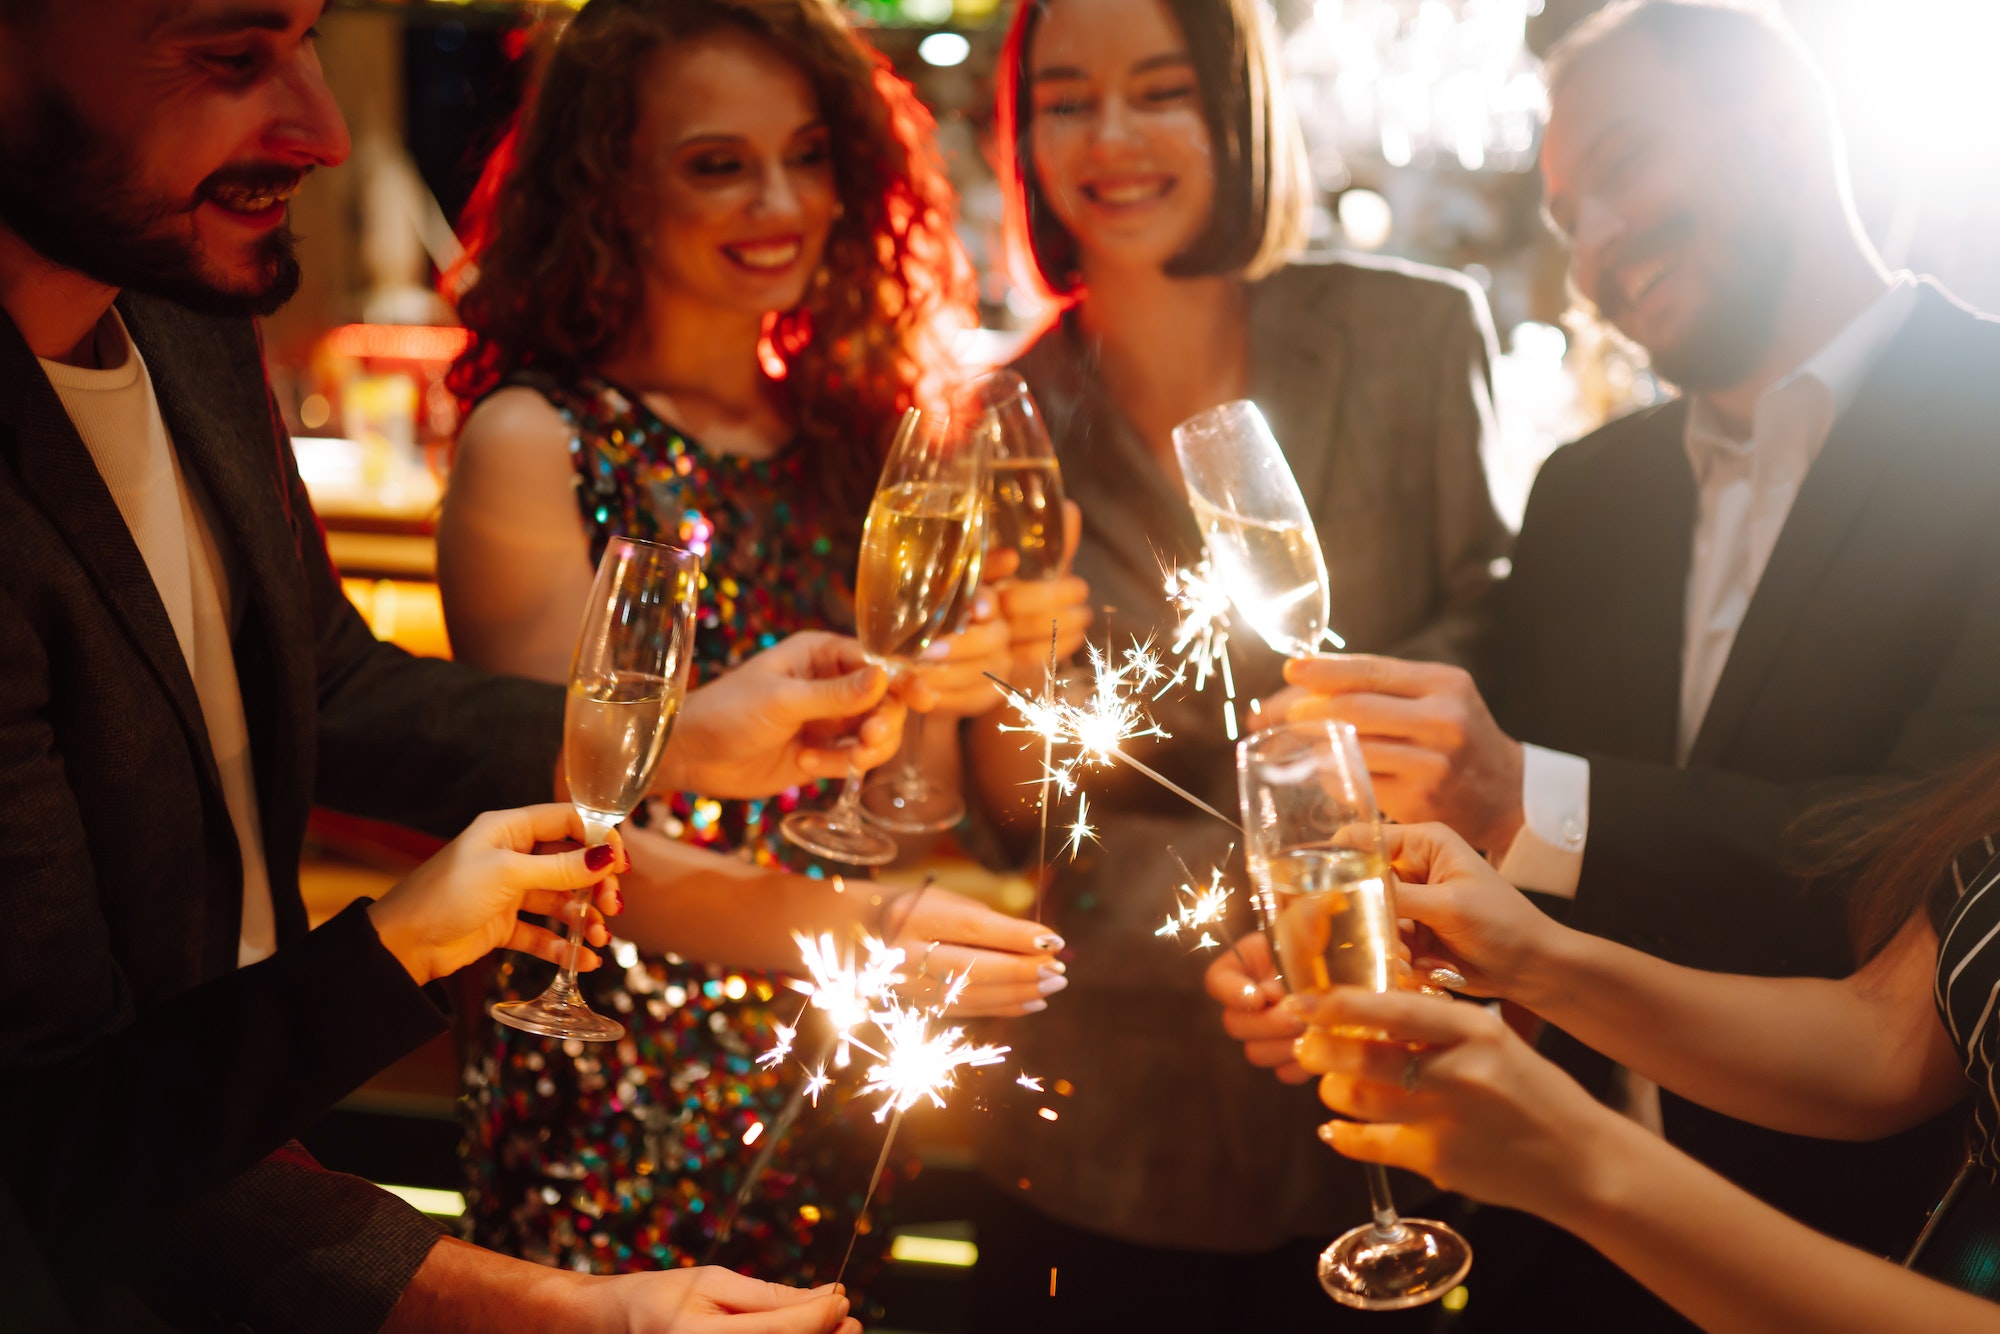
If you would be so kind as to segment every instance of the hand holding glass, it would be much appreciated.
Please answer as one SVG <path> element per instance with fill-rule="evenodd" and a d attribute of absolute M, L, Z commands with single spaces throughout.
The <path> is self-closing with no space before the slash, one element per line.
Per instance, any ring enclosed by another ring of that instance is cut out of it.
<path fill-rule="evenodd" d="M 647 794 L 688 683 L 700 560 L 686 551 L 627 537 L 610 539 L 598 568 L 572 666 L 565 713 L 564 764 L 571 800 L 583 820 L 589 844 L 602 844 Z M 566 961 L 551 985 L 534 1000 L 496 1003 L 490 1009 L 495 1019 L 518 1029 L 554 1037 L 609 1041 L 624 1036 L 623 1025 L 592 1012 L 577 986 L 575 964 L 583 933 L 584 892 L 574 901 Z"/>
<path fill-rule="evenodd" d="M 1062 479 L 1054 448 L 1035 402 L 1020 375 L 1000 369 L 975 379 L 959 397 L 957 412 L 979 438 L 985 461 L 984 504 L 959 594 L 944 619 L 945 634 L 961 629 L 988 562 L 1010 550 L 1017 557 L 1008 579 L 1032 582 L 1060 578 L 1064 551 Z M 868 782 L 863 799 L 871 819 L 893 832 L 915 834 L 949 829 L 964 816 L 964 804 L 955 794 L 931 782 L 921 768 L 926 714 L 917 714 L 908 725 L 904 763 Z"/>
<path fill-rule="evenodd" d="M 1277 726 L 1239 743 L 1237 750 L 1240 801 L 1249 869 L 1259 893 L 1275 959 L 1288 992 L 1324 993 L 1336 986 L 1356 986 L 1380 993 L 1406 985 L 1407 969 L 1398 955 L 1394 879 L 1382 842 L 1379 817 L 1356 735 L 1347 724 L 1311 722 Z M 1337 1302 L 1362 1309 L 1389 1310 L 1417 1306 L 1440 1298 L 1461 1280 L 1472 1264 L 1470 1246 L 1442 1222 L 1398 1217 L 1383 1167 L 1364 1164 L 1375 1220 L 1337 1238 L 1319 1258 L 1319 1281 Z"/>
<path fill-rule="evenodd" d="M 891 671 L 922 652 L 942 630 L 946 616 L 965 581 L 967 565 L 978 542 L 978 522 L 984 477 L 982 444 L 976 434 L 912 407 L 902 419 L 871 504 L 864 530 L 855 586 L 856 637 L 870 660 Z M 837 804 L 825 811 L 795 811 L 780 824 L 785 838 L 817 855 L 849 864 L 880 865 L 893 860 L 899 850 L 893 839 L 865 826 L 859 799 L 862 775 L 851 771 Z"/>

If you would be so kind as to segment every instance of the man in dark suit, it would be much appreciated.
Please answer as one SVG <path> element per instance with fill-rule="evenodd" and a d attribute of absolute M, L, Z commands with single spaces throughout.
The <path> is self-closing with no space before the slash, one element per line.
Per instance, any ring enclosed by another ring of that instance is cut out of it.
<path fill-rule="evenodd" d="M 1477 676 L 1446 667 L 1359 656 L 1292 662 L 1289 679 L 1313 692 L 1291 716 L 1347 719 L 1361 732 L 1384 811 L 1396 820 L 1450 823 L 1521 886 L 1565 899 L 1569 923 L 1694 967 L 1774 975 L 1845 975 L 1853 969 L 1841 887 L 1789 874 L 1786 831 L 1815 800 L 1876 776 L 1926 772 L 2000 736 L 2000 448 L 2000 330 L 1927 282 L 1887 273 L 1853 217 L 1838 130 L 1819 76 L 1791 33 L 1738 7 L 1658 1 L 1609 9 L 1578 30 L 1549 61 L 1552 111 L 1541 159 L 1551 223 L 1571 241 L 1573 283 L 1685 393 L 1559 450 L 1542 469 L 1525 516 L 1494 635 Z M 1774 1134 L 1717 1115 L 1627 1078 L 1604 1089 L 1700 1158 L 1804 1221 L 1882 1253 L 1906 1247 L 1958 1154 L 1956 1115 L 1875 1145 L 1844 1145 Z M 1681 1323 L 1577 1242 L 1558 1238 L 1537 1267 L 1513 1257 L 1489 1272 L 1474 1310 L 1493 1320 L 1613 1319 L 1620 1330 Z M 1262 1064 L 1286 1063 L 1288 1023 L 1245 1009 L 1228 1020 Z M 1495 1300 L 1518 1277 L 1520 1307 Z"/>
<path fill-rule="evenodd" d="M 450 836 L 481 810 L 548 800 L 555 783 L 562 691 L 410 657 L 376 641 L 342 596 L 266 385 L 252 314 L 272 309 L 296 287 L 284 201 L 308 170 L 341 160 L 348 144 L 310 45 L 320 0 L 0 0 L 0 449 L 0 915 L 1 1166 L 21 1217 L 84 1328 L 138 1329 L 149 1323 L 286 1330 L 664 1328 L 680 1320 L 808 1334 L 842 1324 L 846 1303 L 706 1270 L 602 1280 L 551 1271 L 458 1244 L 392 1197 L 276 1142 L 351 1081 L 437 1031 L 441 1021 L 362 909 L 308 935 L 295 871 L 312 802 Z M 840 640 L 797 639 L 688 699 L 661 783 L 749 796 L 846 769 L 851 758 L 805 745 L 807 729 L 873 710 L 887 684 Z M 863 763 L 886 759 L 898 730 L 885 710 L 861 727 Z M 106 1235 L 141 1238 L 131 1256 L 94 1246 L 89 1214 L 126 1210 Z"/>

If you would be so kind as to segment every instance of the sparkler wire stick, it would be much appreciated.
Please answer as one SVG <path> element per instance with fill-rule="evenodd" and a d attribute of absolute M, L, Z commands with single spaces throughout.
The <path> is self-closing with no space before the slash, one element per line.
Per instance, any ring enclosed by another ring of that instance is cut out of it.
<path fill-rule="evenodd" d="M 903 1110 L 899 1109 L 893 1113 L 880 1154 L 876 1163 L 846 1251 L 834 1281 L 837 1285 L 843 1280 L 867 1218 L 868 1210 L 884 1173 L 886 1162 L 903 1118 Z"/>
<path fill-rule="evenodd" d="M 1049 874 L 1047 847 L 1050 787 L 1053 777 L 1052 761 L 1053 735 L 1045 734 L 1041 778 L 1039 786 L 1039 829 L 1037 851 L 1037 872 L 1034 920 L 1038 925 L 1043 922 L 1044 902 Z M 1049 657 L 1045 668 L 1044 699 L 1053 699 L 1054 690 L 1058 625 L 1052 618 Z"/>
<path fill-rule="evenodd" d="M 1242 827 L 1219 810 L 1130 755 L 1115 744 L 1104 747 L 1105 752 L 1201 810 L 1242 833 Z"/>

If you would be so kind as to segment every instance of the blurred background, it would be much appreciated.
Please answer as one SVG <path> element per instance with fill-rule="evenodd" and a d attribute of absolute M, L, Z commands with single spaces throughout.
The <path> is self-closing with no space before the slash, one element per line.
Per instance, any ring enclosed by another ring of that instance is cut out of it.
<path fill-rule="evenodd" d="M 272 377 L 350 595 L 379 633 L 423 654 L 448 654 L 434 587 L 431 530 L 457 411 L 440 378 L 464 342 L 435 284 L 459 251 L 452 224 L 520 97 L 526 60 L 573 8 L 566 0 L 334 0 L 322 24 L 321 61 L 354 135 L 352 159 L 310 178 L 292 206 L 306 281 L 297 298 L 266 327 Z M 1318 192 L 1312 244 L 1409 258 L 1459 269 L 1486 289 L 1504 352 L 1495 377 L 1503 433 L 1489 468 L 1503 513 L 1516 522 L 1539 464 L 1555 446 L 1661 394 L 1641 355 L 1579 310 L 1564 282 L 1564 251 L 1542 224 L 1536 162 L 1543 106 L 1538 57 L 1601 0 L 1276 0 L 1290 86 L 1309 140 Z M 1825 66 L 1844 122 L 1861 218 L 1891 267 L 1931 274 L 1975 308 L 2000 311 L 2000 87 L 1989 67 L 2000 38 L 1997 0 L 1791 0 L 1781 6 Z M 981 272 L 981 357 L 1006 360 L 1031 314 L 999 264 L 1000 197 L 989 164 L 994 68 L 1010 0 L 849 0 L 849 11 L 934 110 L 960 199 L 963 238 Z M 343 1106 L 318 1129 L 312 1146 L 335 1164 L 396 1186 L 445 1219 L 456 1214 L 455 1056 L 446 1042 L 413 1058 Z M 887 1299 L 890 1327 L 946 1333 L 960 1323 L 957 1291 L 977 1246 L 951 1207 L 965 1157 L 947 1114 L 912 1126 L 927 1170 L 904 1189 Z M 305 879 L 316 917 L 386 887 L 420 848 L 378 830 L 320 816 Z M 960 867 L 952 884 L 1008 904 L 1023 886 L 979 881 Z"/>

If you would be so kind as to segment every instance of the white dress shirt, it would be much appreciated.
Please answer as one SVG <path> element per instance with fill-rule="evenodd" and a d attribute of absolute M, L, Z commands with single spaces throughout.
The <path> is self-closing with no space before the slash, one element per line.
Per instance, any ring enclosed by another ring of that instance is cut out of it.
<path fill-rule="evenodd" d="M 1905 272 L 1820 351 L 1758 396 L 1748 439 L 1738 437 L 1706 400 L 1697 395 L 1689 405 L 1685 442 L 1699 492 L 1687 586 L 1676 761 L 1683 766 L 1691 752 L 1740 627 L 1808 470 L 1818 457 L 1838 416 L 1849 407 L 1869 372 L 1917 304 L 1918 288 Z M 1520 887 L 1573 898 L 1580 875 L 1589 823 L 1589 763 L 1581 757 L 1524 744 L 1523 829 L 1497 865 L 1502 875 Z"/>
<path fill-rule="evenodd" d="M 205 507 L 183 473 L 155 397 L 149 374 L 115 309 L 99 329 L 100 362 L 111 369 L 85 369 L 43 359 L 41 363 L 120 511 L 165 607 L 195 687 L 242 859 L 243 889 L 238 965 L 251 964 L 275 952 L 275 927 L 246 722 L 233 655 L 226 572 Z"/>

